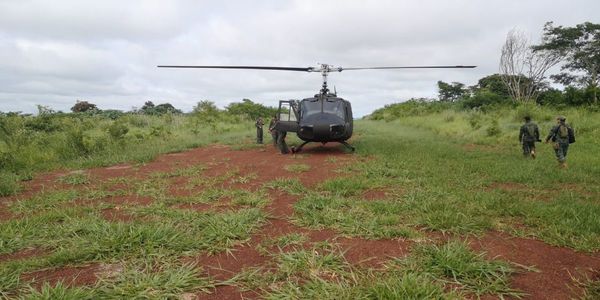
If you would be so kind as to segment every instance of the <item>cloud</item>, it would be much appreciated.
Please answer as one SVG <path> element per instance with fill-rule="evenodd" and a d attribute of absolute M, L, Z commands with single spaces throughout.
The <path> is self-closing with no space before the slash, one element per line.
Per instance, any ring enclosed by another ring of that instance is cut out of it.
<path fill-rule="evenodd" d="M 0 1 L 0 110 L 34 111 L 36 103 L 67 111 L 77 99 L 89 100 L 103 108 L 127 109 L 142 105 L 144 101 L 167 102 L 188 111 L 198 100 L 213 100 L 220 106 L 247 98 L 273 106 L 280 99 L 309 97 L 320 88 L 320 74 L 288 72 L 213 70 L 168 70 L 155 68 L 159 64 L 215 64 L 312 66 L 319 62 L 348 67 L 357 66 L 453 64 L 474 64 L 480 66 L 473 70 L 351 71 L 330 75 L 330 85 L 335 85 L 340 95 L 352 101 L 357 116 L 363 115 L 383 105 L 413 97 L 436 97 L 436 81 L 459 81 L 471 85 L 482 77 L 496 72 L 500 47 L 508 31 L 516 26 L 537 37 L 545 21 L 554 20 L 556 24 L 571 25 L 594 20 L 600 5 L 597 1 L 485 1 L 466 0 L 448 1 L 188 1 L 37 1 Z"/>

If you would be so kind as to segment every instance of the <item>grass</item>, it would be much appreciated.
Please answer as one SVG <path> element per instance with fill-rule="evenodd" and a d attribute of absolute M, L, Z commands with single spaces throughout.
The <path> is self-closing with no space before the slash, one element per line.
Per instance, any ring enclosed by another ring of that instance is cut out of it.
<path fill-rule="evenodd" d="M 201 164 L 199 165 L 194 165 L 187 167 L 179 167 L 174 170 L 170 172 L 155 172 L 149 175 L 152 178 L 160 178 L 160 179 L 176 177 L 192 177 L 200 175 L 207 167 Z"/>
<path fill-rule="evenodd" d="M 19 183 L 19 176 L 11 172 L 0 171 L 0 197 L 9 196 L 13 195 L 20 191 L 21 187 Z"/>
<path fill-rule="evenodd" d="M 402 214 L 403 208 L 402 203 L 391 203 L 383 201 L 374 201 L 366 202 L 356 198 L 344 198 L 337 196 L 332 196 L 313 193 L 303 198 L 294 205 L 295 211 L 293 221 L 299 225 L 318 229 L 325 227 L 331 228 L 346 234 L 376 239 L 387 238 L 399 238 L 415 237 L 420 235 L 416 230 L 407 225 L 407 218 Z"/>
<path fill-rule="evenodd" d="M 261 290 L 264 299 L 415 299 L 459 299 L 460 294 L 454 291 L 446 292 L 442 283 L 434 280 L 429 276 L 412 272 L 403 272 L 395 270 L 380 270 L 376 272 L 355 267 L 345 260 L 344 255 L 334 245 L 327 243 L 319 243 L 308 249 L 297 249 L 293 251 L 285 252 L 281 251 L 274 254 L 272 265 L 266 267 L 250 268 L 237 275 L 232 281 L 243 289 Z"/>
<path fill-rule="evenodd" d="M 0 274 L 4 274 L 0 285 L 10 291 L 18 290 L 21 284 L 15 274 L 38 269 L 71 265 L 86 262 L 108 262 L 121 259 L 127 260 L 152 258 L 157 256 L 166 257 L 176 257 L 186 253 L 202 252 L 213 253 L 228 251 L 235 245 L 247 240 L 252 232 L 264 222 L 264 214 L 256 209 L 241 209 L 235 212 L 213 213 L 200 213 L 170 209 L 166 207 L 133 208 L 132 213 L 145 221 L 121 222 L 109 222 L 97 216 L 95 211 L 86 209 L 54 210 L 2 223 L 0 227 L 0 253 L 13 253 L 27 247 L 47 249 L 47 255 L 22 261 L 10 261 L 5 264 L 0 264 Z"/>
<path fill-rule="evenodd" d="M 274 238 L 268 238 L 255 247 L 261 254 L 265 255 L 270 254 L 269 249 L 275 247 L 279 249 L 283 249 L 287 247 L 294 247 L 303 245 L 304 243 L 308 241 L 308 237 L 304 234 L 300 233 L 292 233 Z"/>
<path fill-rule="evenodd" d="M 61 183 L 72 185 L 79 185 L 88 184 L 90 183 L 90 179 L 88 173 L 76 171 L 69 174 L 59 177 L 57 181 Z"/>
<path fill-rule="evenodd" d="M 289 172 L 296 173 L 301 173 L 306 172 L 310 170 L 310 166 L 306 164 L 289 164 L 284 166 L 284 169 Z"/>
<path fill-rule="evenodd" d="M 198 277 L 202 270 L 193 264 L 186 264 L 157 258 L 135 263 L 131 262 L 126 264 L 117 274 L 107 276 L 91 287 L 69 287 L 60 281 L 54 285 L 44 283 L 39 290 L 30 287 L 28 292 L 24 295 L 23 299 L 135 299 L 177 299 L 188 293 L 209 292 L 214 286 L 213 281 L 206 277 Z"/>
<path fill-rule="evenodd" d="M 521 297 L 521 292 L 510 288 L 510 275 L 515 272 L 514 268 L 506 262 L 498 260 L 488 260 L 484 258 L 484 253 L 474 253 L 465 242 L 459 241 L 451 241 L 443 245 L 427 244 L 418 245 L 410 257 L 395 262 L 401 265 L 401 269 L 407 269 L 419 274 L 429 274 L 434 278 L 458 286 L 463 290 L 474 294 L 478 296 L 489 294 L 504 296 Z"/>
<path fill-rule="evenodd" d="M 537 160 L 523 160 L 515 137 L 519 124 L 520 108 L 516 111 L 482 112 L 444 111 L 387 122 L 362 120 L 355 123 L 359 138 L 352 142 L 357 148 L 353 161 L 340 167 L 338 175 L 309 188 L 300 180 L 312 175 L 309 165 L 302 163 L 287 164 L 285 168 L 294 178 L 280 178 L 264 183 L 255 192 L 227 187 L 231 184 L 247 184 L 258 180 L 258 172 L 242 175 L 238 167 L 232 166 L 222 175 L 208 177 L 204 172 L 208 167 L 222 166 L 227 160 L 194 165 L 176 165 L 171 171 L 154 173 L 146 178 L 114 178 L 91 185 L 86 172 L 73 173 L 58 179 L 68 187 L 58 190 L 45 188 L 38 192 L 3 203 L 16 217 L 0 221 L 0 255 L 11 255 L 27 249 L 37 249 L 39 256 L 0 261 L 0 297 L 39 299 L 185 298 L 192 293 L 206 293 L 224 283 L 259 292 L 266 299 L 460 299 L 486 296 L 519 297 L 524 293 L 511 288 L 511 277 L 522 269 L 472 250 L 461 238 L 495 230 L 518 236 L 535 238 L 551 244 L 591 253 L 600 250 L 600 170 L 595 113 L 570 112 L 581 133 L 571 149 L 568 170 L 557 170 L 551 149 L 540 145 Z M 412 239 L 414 246 L 406 257 L 392 258 L 383 266 L 376 269 L 348 262 L 333 238 L 330 242 L 311 243 L 307 234 L 295 232 L 276 237 L 266 237 L 254 248 L 267 259 L 267 264 L 247 269 L 222 283 L 207 277 L 199 266 L 189 263 L 191 256 L 231 252 L 234 247 L 249 243 L 252 235 L 267 223 L 269 204 L 278 200 L 273 196 L 282 193 L 298 198 L 290 222 L 311 229 L 334 229 L 339 235 L 378 239 Z M 106 146 L 111 157 L 93 151 L 85 158 L 48 156 L 50 161 L 36 171 L 59 165 L 69 168 L 124 161 L 148 161 L 162 151 L 179 151 L 185 147 L 212 142 L 226 143 L 244 140 L 243 126 L 234 126 L 218 137 L 203 133 L 203 129 L 192 132 L 176 119 L 171 132 L 155 138 L 146 136 L 138 149 L 129 149 L 131 141 Z M 101 273 L 99 282 L 91 286 L 71 287 L 62 282 L 33 287 L 21 274 L 32 271 L 90 264 L 116 266 L 117 272 Z M 3 170 L 10 180 L 0 179 L 0 192 L 10 195 L 19 189 L 19 180 L 27 176 Z M 422 238 L 433 231 L 460 237 L 445 243 Z M 584 282 L 585 298 L 599 297 L 596 279 Z M 131 203 L 115 204 L 114 197 L 140 197 L 151 202 L 146 205 Z M 541 128 L 551 126 L 550 112 L 543 109 L 535 112 Z M 384 199 L 364 199 L 364 192 L 380 189 L 391 191 Z M 110 221 L 104 218 L 105 209 L 118 210 L 126 221 Z M 180 204 L 209 204 L 204 212 L 184 208 Z M 172 182 L 177 182 L 184 195 L 173 195 Z M 131 135 L 144 134 L 145 125 L 136 128 Z M 144 120 L 158 125 L 163 121 L 150 118 Z M 494 134 L 490 137 L 488 128 L 494 125 Z M 328 163 L 337 163 L 336 158 L 327 158 Z"/>
<path fill-rule="evenodd" d="M 0 166 L 8 172 L 15 174 L 20 178 L 30 177 L 30 174 L 59 168 L 78 169 L 105 166 L 132 161 L 143 163 L 153 160 L 158 154 L 178 152 L 191 148 L 214 143 L 233 145 L 240 145 L 239 141 L 243 140 L 249 145 L 254 134 L 252 121 L 245 122 L 241 119 L 237 121 L 219 121 L 209 126 L 197 123 L 193 117 L 182 115 L 173 115 L 155 116 L 129 114 L 114 120 L 100 116 L 81 116 L 57 114 L 38 116 L 0 116 L 0 126 L 8 132 L 0 141 Z M 108 129 L 115 123 L 124 124 L 129 130 L 125 135 L 117 139 L 110 136 Z"/>
<path fill-rule="evenodd" d="M 557 169 L 551 150 L 543 147 L 538 148 L 539 158 L 534 161 L 522 160 L 517 143 L 497 144 L 496 148 L 465 150 L 464 145 L 475 142 L 462 136 L 447 137 L 428 129 L 421 129 L 403 125 L 404 120 L 387 123 L 368 121 L 356 122 L 362 131 L 361 139 L 356 142 L 358 155 L 372 157 L 364 162 L 356 163 L 351 167 L 353 174 L 348 184 L 340 179 L 323 184 L 320 190 L 309 194 L 296 204 L 295 219 L 299 224 L 316 227 L 328 227 L 340 230 L 345 233 L 369 237 L 380 237 L 391 236 L 384 231 L 391 225 L 402 224 L 432 230 L 462 234 L 480 234 L 491 229 L 500 230 L 523 236 L 533 236 L 554 245 L 565 246 L 584 251 L 593 251 L 600 248 L 600 220 L 592 217 L 600 212 L 600 206 L 597 200 L 600 170 L 593 163 L 596 159 L 593 153 L 573 147 L 571 168 L 566 171 Z M 407 191 L 382 201 L 374 201 L 366 203 L 355 197 L 360 191 L 377 186 L 382 186 Z M 492 187 L 498 183 L 520 184 L 526 189 L 510 190 Z M 435 117 L 423 117 L 436 124 Z M 543 189 L 551 192 L 542 194 Z"/>
<path fill-rule="evenodd" d="M 296 178 L 292 179 L 283 178 L 279 178 L 268 182 L 263 185 L 265 188 L 279 190 L 295 196 L 300 195 L 306 191 L 306 189 L 300 181 L 300 180 Z"/>

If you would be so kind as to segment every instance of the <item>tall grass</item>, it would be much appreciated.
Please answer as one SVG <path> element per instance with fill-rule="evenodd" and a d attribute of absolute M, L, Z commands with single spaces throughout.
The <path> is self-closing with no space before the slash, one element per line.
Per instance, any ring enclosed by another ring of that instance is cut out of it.
<path fill-rule="evenodd" d="M 506 231 L 518 235 L 536 237 L 548 243 L 588 251 L 600 249 L 600 220 L 594 216 L 599 215 L 600 175 L 600 113 L 575 108 L 559 111 L 534 106 L 530 107 L 504 108 L 488 112 L 444 110 L 418 116 L 408 116 L 392 121 L 362 121 L 355 123 L 362 132 L 361 137 L 355 142 L 359 154 L 375 157 L 374 161 L 354 166 L 359 175 L 352 179 L 384 183 L 389 186 L 402 189 L 406 192 L 383 203 L 376 201 L 366 203 L 352 199 L 340 199 L 330 196 L 307 197 L 297 204 L 297 218 L 300 223 L 338 228 L 344 224 L 344 232 L 368 237 L 382 233 L 380 227 L 370 227 L 362 220 L 332 223 L 327 221 L 335 217 L 334 212 L 342 210 L 362 216 L 366 215 L 359 210 L 368 210 L 368 220 L 380 220 L 392 211 L 402 218 L 385 218 L 389 225 L 414 224 L 433 230 L 460 233 L 481 233 L 491 229 Z M 578 141 L 571 146 L 568 158 L 569 170 L 559 169 L 550 145 L 538 144 L 538 160 L 527 160 L 522 157 L 517 134 L 525 114 L 531 115 L 545 134 L 553 124 L 555 115 L 565 115 L 576 131 Z M 491 137 L 486 130 L 495 119 L 500 132 Z"/>
<path fill-rule="evenodd" d="M 125 162 L 144 162 L 152 160 L 158 154 L 179 151 L 212 143 L 236 144 L 246 141 L 251 141 L 254 134 L 252 121 L 234 116 L 208 124 L 198 121 L 194 115 L 169 115 L 155 116 L 131 114 L 123 116 L 115 120 L 98 115 L 56 114 L 35 116 L 0 115 L 0 191 L 0 196 L 14 194 L 18 189 L 18 179 L 30 179 L 34 173 L 61 168 L 82 168 L 102 166 Z"/>

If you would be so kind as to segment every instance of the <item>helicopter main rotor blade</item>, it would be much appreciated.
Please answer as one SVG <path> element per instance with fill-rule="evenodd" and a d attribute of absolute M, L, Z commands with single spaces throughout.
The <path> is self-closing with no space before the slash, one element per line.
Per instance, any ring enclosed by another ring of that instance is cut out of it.
<path fill-rule="evenodd" d="M 344 68 L 340 68 L 339 67 L 340 71 L 349 70 L 367 70 L 388 69 L 441 69 L 462 68 L 474 68 L 477 66 L 470 66 L 457 65 L 453 66 L 407 66 L 389 67 L 383 66 L 385 67 L 366 67 Z"/>
<path fill-rule="evenodd" d="M 263 70 L 268 70 L 291 71 L 297 71 L 310 72 L 315 69 L 311 67 L 282 67 L 260 66 L 207 66 L 185 65 L 159 65 L 156 67 L 163 68 L 191 68 L 214 69 L 240 69 Z"/>

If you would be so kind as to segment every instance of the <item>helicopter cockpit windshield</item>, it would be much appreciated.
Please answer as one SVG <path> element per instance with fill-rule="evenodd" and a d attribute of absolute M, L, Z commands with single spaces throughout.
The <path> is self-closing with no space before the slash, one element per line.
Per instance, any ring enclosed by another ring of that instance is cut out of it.
<path fill-rule="evenodd" d="M 305 117 L 322 112 L 321 111 L 321 103 L 318 101 L 313 101 L 307 100 L 301 102 L 301 114 L 304 118 Z"/>
<path fill-rule="evenodd" d="M 307 100 L 302 102 L 301 103 L 301 113 L 302 117 L 307 117 L 314 114 L 321 113 L 326 113 L 335 115 L 345 120 L 345 113 L 344 106 L 342 101 L 333 100 L 333 101 L 328 100 L 322 101 L 313 101 Z"/>
<path fill-rule="evenodd" d="M 323 104 L 323 112 L 333 114 L 343 119 L 345 119 L 345 112 L 344 108 L 343 103 L 342 101 L 336 101 L 324 101 Z"/>

